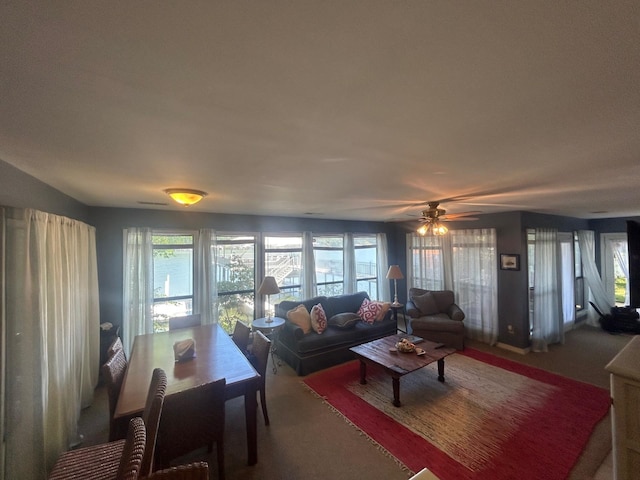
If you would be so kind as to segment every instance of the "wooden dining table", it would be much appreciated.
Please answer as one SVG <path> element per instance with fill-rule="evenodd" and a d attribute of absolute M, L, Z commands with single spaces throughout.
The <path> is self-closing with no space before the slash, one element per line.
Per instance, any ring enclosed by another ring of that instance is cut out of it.
<path fill-rule="evenodd" d="M 245 356 L 238 348 L 227 333 L 217 323 L 159 333 L 140 335 L 136 335 L 114 415 L 116 419 L 130 417 L 141 413 L 144 409 L 153 368 L 162 368 L 167 374 L 166 396 L 217 380 L 224 377 L 226 381 L 226 399 L 244 396 L 245 415 L 248 453 L 248 465 L 257 464 L 257 409 L 256 394 L 259 375 Z M 195 345 L 195 355 L 192 359 L 179 362 L 175 362 L 173 346 L 175 342 L 193 338 Z M 196 414 L 198 412 L 184 412 Z"/>

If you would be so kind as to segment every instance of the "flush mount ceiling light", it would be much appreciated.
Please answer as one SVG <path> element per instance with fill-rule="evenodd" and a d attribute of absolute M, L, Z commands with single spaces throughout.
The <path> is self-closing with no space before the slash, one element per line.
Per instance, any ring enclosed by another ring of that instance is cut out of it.
<path fill-rule="evenodd" d="M 177 188 L 171 188 L 163 191 L 167 194 L 175 201 L 180 204 L 184 206 L 189 206 L 197 203 L 203 199 L 207 194 L 206 192 L 198 190 L 191 189 Z"/>

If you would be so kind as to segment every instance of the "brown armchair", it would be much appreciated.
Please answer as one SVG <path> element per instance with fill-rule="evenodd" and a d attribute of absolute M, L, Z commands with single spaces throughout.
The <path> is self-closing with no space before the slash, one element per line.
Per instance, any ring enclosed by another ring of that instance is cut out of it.
<path fill-rule="evenodd" d="M 410 330 L 412 334 L 434 342 L 441 343 L 459 350 L 463 350 L 465 333 L 464 322 L 465 314 L 454 301 L 454 294 L 451 290 L 435 291 L 430 291 L 417 288 L 409 288 L 409 300 L 406 305 L 406 310 L 410 320 Z"/>

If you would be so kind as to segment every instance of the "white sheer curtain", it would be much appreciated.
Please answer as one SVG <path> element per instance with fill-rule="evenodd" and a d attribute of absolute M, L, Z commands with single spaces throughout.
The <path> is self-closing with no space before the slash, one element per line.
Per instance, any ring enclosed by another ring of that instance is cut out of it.
<path fill-rule="evenodd" d="M 0 208 L 3 241 L 0 241 L 3 270 L 5 308 L 3 314 L 3 360 L 2 367 L 4 416 L 3 421 L 4 474 L 7 479 L 45 478 L 60 453 L 78 440 L 77 424 L 81 408 L 90 404 L 98 377 L 99 361 L 99 310 L 95 229 L 79 221 L 30 209 Z"/>
<path fill-rule="evenodd" d="M 153 320 L 153 253 L 152 228 L 134 228 L 124 230 L 124 260 L 123 323 L 122 327 L 124 349 L 129 353 L 136 335 L 154 333 Z M 195 260 L 194 279 L 195 277 L 193 312 L 201 314 L 202 323 L 217 323 L 216 242 L 216 232 L 211 229 L 201 229 L 196 237 L 194 254 Z"/>
<path fill-rule="evenodd" d="M 357 277 L 355 253 L 355 248 L 354 237 L 352 233 L 345 233 L 344 236 L 344 294 L 350 294 L 355 293 L 357 288 Z"/>
<path fill-rule="evenodd" d="M 496 229 L 468 229 L 466 230 L 449 230 L 451 248 L 444 249 L 444 270 L 450 269 L 453 276 L 453 290 L 457 303 L 465 313 L 465 320 L 466 336 L 492 345 L 497 342 L 498 327 L 497 292 Z"/>
<path fill-rule="evenodd" d="M 122 337 L 125 353 L 129 354 L 136 335 L 153 333 L 153 259 L 152 230 L 148 228 L 130 228 L 124 230 L 123 266 L 124 276 L 123 285 L 123 312 Z"/>
<path fill-rule="evenodd" d="M 302 269 L 302 283 L 301 287 L 303 299 L 308 299 L 317 295 L 317 284 L 315 272 L 315 265 L 313 245 L 313 232 L 303 232 L 302 243 L 302 253 L 301 257 Z"/>
<path fill-rule="evenodd" d="M 216 269 L 217 262 L 216 253 L 216 234 L 214 230 L 210 229 L 200 229 L 198 236 L 195 255 L 196 261 L 195 273 L 196 281 L 194 287 L 194 294 L 195 298 L 194 307 L 194 312 L 201 315 L 202 324 L 217 323 L 218 319 L 217 292 Z"/>
<path fill-rule="evenodd" d="M 378 295 L 377 300 L 386 301 L 390 298 L 390 288 L 389 281 L 386 276 L 389 267 L 388 256 L 388 247 L 386 233 L 379 233 L 376 235 L 377 247 L 377 277 Z"/>
<path fill-rule="evenodd" d="M 559 269 L 559 259 L 557 233 L 556 229 L 535 229 L 534 294 L 532 344 L 532 351 L 547 352 L 549 344 L 564 342 L 564 330 L 561 305 L 559 292 L 561 287 Z"/>
<path fill-rule="evenodd" d="M 590 290 L 590 297 L 600 311 L 606 314 L 611 311 L 612 304 L 609 299 L 595 263 L 595 235 L 593 231 L 582 230 L 578 232 L 578 237 L 585 279 Z M 598 325 L 598 317 L 593 314 L 596 312 L 591 312 L 587 322 L 593 325 Z"/>
<path fill-rule="evenodd" d="M 575 299 L 575 264 L 573 250 L 573 233 L 559 233 L 558 235 L 560 250 L 560 260 L 561 270 L 560 268 L 562 300 L 561 302 L 563 317 L 564 331 L 571 330 L 575 323 L 576 302 Z"/>
<path fill-rule="evenodd" d="M 409 233 L 407 237 L 408 252 L 407 257 L 407 288 L 414 287 L 429 290 L 443 290 L 445 287 L 444 279 L 443 236 L 421 236 L 415 233 Z M 448 288 L 452 289 L 452 285 Z"/>

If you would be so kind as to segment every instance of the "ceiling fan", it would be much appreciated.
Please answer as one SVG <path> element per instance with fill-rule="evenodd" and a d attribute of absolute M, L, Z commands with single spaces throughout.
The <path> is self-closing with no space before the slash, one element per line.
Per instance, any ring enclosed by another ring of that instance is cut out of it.
<path fill-rule="evenodd" d="M 456 220 L 457 221 L 477 220 L 478 219 L 469 216 L 482 213 L 478 211 L 463 212 L 451 214 L 447 214 L 445 209 L 439 208 L 439 201 L 434 201 L 432 202 L 426 202 L 429 208 L 422 211 L 420 219 L 421 225 L 416 232 L 423 236 L 429 233 L 436 235 L 445 235 L 449 229 L 440 222 Z"/>

